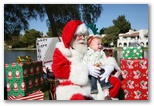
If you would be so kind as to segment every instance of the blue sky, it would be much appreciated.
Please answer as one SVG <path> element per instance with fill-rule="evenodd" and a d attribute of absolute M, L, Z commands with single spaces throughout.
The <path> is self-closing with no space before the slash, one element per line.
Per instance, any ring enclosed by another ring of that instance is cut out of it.
<path fill-rule="evenodd" d="M 95 23 L 97 28 L 98 28 L 98 32 L 101 28 L 105 27 L 105 28 L 113 25 L 113 23 L 112 21 L 117 19 L 119 15 L 125 15 L 126 20 L 130 22 L 131 24 L 132 29 L 137 29 L 135 30 L 143 29 L 147 29 L 148 31 L 148 25 L 149 13 L 148 8 L 149 10 L 148 4 L 102 4 L 103 6 L 103 10 L 100 17 L 99 17 L 97 22 Z M 29 21 L 30 25 L 30 29 L 34 28 L 35 29 L 39 31 L 42 31 L 46 36 L 46 31 L 47 33 L 48 29 L 46 25 L 46 17 L 42 23 L 40 20 L 41 19 L 33 20 Z"/>

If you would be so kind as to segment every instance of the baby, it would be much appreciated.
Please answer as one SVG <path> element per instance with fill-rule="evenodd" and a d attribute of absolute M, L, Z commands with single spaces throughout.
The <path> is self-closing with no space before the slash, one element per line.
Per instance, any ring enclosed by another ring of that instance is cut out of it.
<path fill-rule="evenodd" d="M 88 65 L 93 65 L 97 67 L 100 67 L 101 68 L 100 73 L 101 71 L 100 75 L 102 75 L 105 71 L 106 69 L 107 71 L 110 66 L 111 65 L 115 68 L 119 70 L 117 71 L 121 71 L 117 64 L 115 59 L 113 57 L 109 57 L 107 58 L 103 50 L 102 49 L 102 39 L 100 35 L 94 35 L 96 36 L 91 36 L 88 40 L 88 50 L 83 59 L 83 62 L 87 64 Z M 98 81 L 99 82 L 102 89 L 105 93 L 105 97 L 104 100 L 111 100 L 109 93 L 109 88 L 113 87 L 112 86 L 112 85 L 108 80 L 108 78 L 101 81 L 98 75 L 98 78 L 97 78 L 93 76 L 88 76 L 90 77 L 91 85 L 91 94 L 94 99 L 97 99 L 97 95 L 98 91 L 97 86 L 97 79 Z M 117 74 L 121 74 L 119 73 L 121 72 L 117 73 Z M 113 70 L 114 72 L 114 69 Z"/>

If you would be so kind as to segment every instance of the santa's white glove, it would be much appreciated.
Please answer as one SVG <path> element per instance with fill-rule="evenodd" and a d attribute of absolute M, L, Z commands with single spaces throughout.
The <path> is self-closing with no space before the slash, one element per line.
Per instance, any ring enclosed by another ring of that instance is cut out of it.
<path fill-rule="evenodd" d="M 114 70 L 114 67 L 110 65 L 106 65 L 101 67 L 102 68 L 106 71 L 101 75 L 99 76 L 101 81 L 105 79 L 105 82 L 108 82 L 109 77 Z"/>
<path fill-rule="evenodd" d="M 99 74 L 100 76 L 100 71 L 98 71 L 102 69 L 99 67 L 94 66 L 92 65 L 88 65 L 89 75 L 91 75 L 97 78 L 98 78 Z"/>

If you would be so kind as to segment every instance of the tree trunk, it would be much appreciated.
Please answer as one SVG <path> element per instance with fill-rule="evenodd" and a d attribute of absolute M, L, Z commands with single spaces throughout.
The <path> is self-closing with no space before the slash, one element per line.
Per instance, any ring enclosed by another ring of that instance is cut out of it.
<path fill-rule="evenodd" d="M 52 10 L 51 12 L 50 7 L 47 7 L 50 5 L 46 4 L 43 6 L 45 6 L 46 12 L 50 22 L 50 26 L 52 31 L 53 37 L 58 37 L 56 25 L 54 24 L 56 24 L 52 15 Z"/>

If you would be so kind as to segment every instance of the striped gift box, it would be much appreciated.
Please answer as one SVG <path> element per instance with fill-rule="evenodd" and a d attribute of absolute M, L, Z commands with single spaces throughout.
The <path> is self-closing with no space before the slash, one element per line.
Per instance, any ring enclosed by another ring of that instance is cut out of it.
<path fill-rule="evenodd" d="M 43 100 L 44 97 L 44 93 L 42 91 L 39 91 L 35 92 L 31 94 L 27 95 L 29 96 L 22 97 L 24 96 L 16 97 L 12 95 L 8 97 L 8 100 Z"/>

